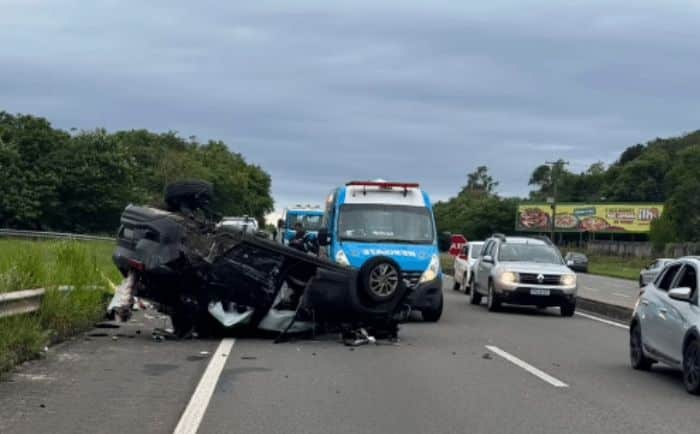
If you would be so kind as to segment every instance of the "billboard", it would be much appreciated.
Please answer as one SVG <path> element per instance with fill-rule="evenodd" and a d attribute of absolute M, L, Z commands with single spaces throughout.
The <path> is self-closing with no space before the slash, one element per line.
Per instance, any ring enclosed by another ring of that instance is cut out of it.
<path fill-rule="evenodd" d="M 609 233 L 645 233 L 649 231 L 652 220 L 661 216 L 663 209 L 663 204 L 656 203 L 638 204 L 614 203 L 561 203 L 556 205 L 556 220 L 555 231 L 560 232 L 586 232 Z M 521 203 L 518 207 L 516 219 L 516 230 L 521 231 L 547 232 L 551 230 L 552 209 L 550 205 L 545 203 Z"/>

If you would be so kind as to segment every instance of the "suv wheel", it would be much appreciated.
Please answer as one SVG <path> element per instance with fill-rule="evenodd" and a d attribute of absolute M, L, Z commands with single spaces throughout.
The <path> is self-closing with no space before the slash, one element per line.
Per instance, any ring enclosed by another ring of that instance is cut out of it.
<path fill-rule="evenodd" d="M 481 303 L 482 295 L 479 293 L 475 284 L 474 283 L 470 289 L 470 304 L 475 305 L 480 305 Z"/>
<path fill-rule="evenodd" d="M 460 286 L 461 286 L 459 282 L 457 281 L 456 276 L 457 278 L 456 273 L 453 277 L 454 282 L 453 284 L 453 288 L 451 288 L 455 291 L 459 291 L 461 289 Z"/>
<path fill-rule="evenodd" d="M 686 345 L 683 354 L 683 379 L 687 391 L 692 394 L 700 394 L 700 341 L 694 339 Z"/>
<path fill-rule="evenodd" d="M 576 302 L 574 301 L 572 302 L 567 302 L 561 305 L 560 308 L 560 315 L 563 317 L 572 317 L 574 314 L 576 306 Z"/>
<path fill-rule="evenodd" d="M 440 319 L 443 309 L 443 297 L 441 292 L 438 300 L 435 304 L 428 309 L 421 310 L 421 314 L 424 321 L 431 322 L 436 322 Z"/>
<path fill-rule="evenodd" d="M 390 258 L 380 256 L 367 261 L 360 270 L 360 278 L 365 292 L 370 299 L 377 303 L 382 303 L 391 301 L 401 292 L 400 288 L 402 284 L 403 275 L 397 262 Z"/>
<path fill-rule="evenodd" d="M 493 282 L 489 282 L 487 306 L 489 311 L 494 312 L 500 310 L 501 306 L 501 302 L 496 293 L 494 287 Z"/>
<path fill-rule="evenodd" d="M 472 274 L 469 279 L 467 284 L 465 284 L 465 294 L 470 294 L 472 290 L 473 284 L 473 274 Z M 466 279 L 466 276 L 465 277 Z"/>
<path fill-rule="evenodd" d="M 654 362 L 653 360 L 649 358 L 644 354 L 642 341 L 641 328 L 639 324 L 635 322 L 630 331 L 630 359 L 632 368 L 638 370 L 649 370 Z"/>

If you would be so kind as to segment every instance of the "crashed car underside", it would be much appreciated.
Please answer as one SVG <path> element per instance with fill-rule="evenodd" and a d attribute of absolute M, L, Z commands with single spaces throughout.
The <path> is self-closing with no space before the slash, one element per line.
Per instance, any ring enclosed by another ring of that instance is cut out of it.
<path fill-rule="evenodd" d="M 398 321 L 409 312 L 405 301 L 409 291 L 401 278 L 393 294 L 381 301 L 372 298 L 358 277 L 360 272 L 263 238 L 219 227 L 199 210 L 181 207 L 174 212 L 147 207 L 129 205 L 122 214 L 116 249 L 113 256 L 114 261 L 126 279 L 109 308 L 126 317 L 134 296 L 154 302 L 160 311 L 170 316 L 175 334 L 181 337 L 193 334 L 201 336 L 211 334 L 217 329 L 244 324 L 261 329 L 285 333 L 311 330 L 370 330 L 373 335 L 396 338 Z"/>

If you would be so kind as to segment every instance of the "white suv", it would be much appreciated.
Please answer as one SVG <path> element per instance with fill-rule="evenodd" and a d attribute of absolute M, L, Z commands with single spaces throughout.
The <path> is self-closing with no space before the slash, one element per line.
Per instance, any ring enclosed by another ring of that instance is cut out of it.
<path fill-rule="evenodd" d="M 657 361 L 683 371 L 683 378 L 686 389 L 692 394 L 700 394 L 700 309 L 698 305 L 698 273 L 700 269 L 700 257 L 685 257 L 667 264 L 654 281 L 643 288 L 635 306 L 630 328 L 630 356 L 632 367 L 636 369 L 647 370 Z"/>
<path fill-rule="evenodd" d="M 550 306 L 559 306 L 562 317 L 572 317 L 576 308 L 577 285 L 576 274 L 567 267 L 558 249 L 546 238 L 524 237 L 507 237 L 500 234 L 496 234 L 486 241 L 475 269 L 474 286 L 471 291 L 471 304 L 480 304 L 482 296 L 487 296 L 489 311 L 497 311 L 503 303 L 536 306 L 541 309 Z"/>
<path fill-rule="evenodd" d="M 484 243 L 481 241 L 472 241 L 465 246 L 461 254 L 454 258 L 454 283 L 453 290 L 459 290 L 464 289 L 466 294 L 468 294 L 472 285 L 474 275 L 473 270 L 480 256 L 480 253 Z"/>

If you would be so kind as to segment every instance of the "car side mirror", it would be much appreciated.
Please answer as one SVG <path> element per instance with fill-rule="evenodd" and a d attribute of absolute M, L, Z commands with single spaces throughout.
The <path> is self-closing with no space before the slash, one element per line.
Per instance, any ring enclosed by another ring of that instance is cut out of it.
<path fill-rule="evenodd" d="M 691 288 L 687 287 L 680 287 L 676 288 L 673 288 L 669 290 L 668 294 L 670 298 L 681 301 L 690 301 L 692 292 Z"/>
<path fill-rule="evenodd" d="M 321 228 L 318 230 L 317 241 L 318 239 L 318 244 L 322 246 L 326 246 L 330 245 L 331 241 L 331 236 L 328 230 L 328 228 Z"/>
<path fill-rule="evenodd" d="M 486 263 L 494 264 L 494 260 L 492 256 L 490 255 L 486 255 L 481 259 Z"/>

